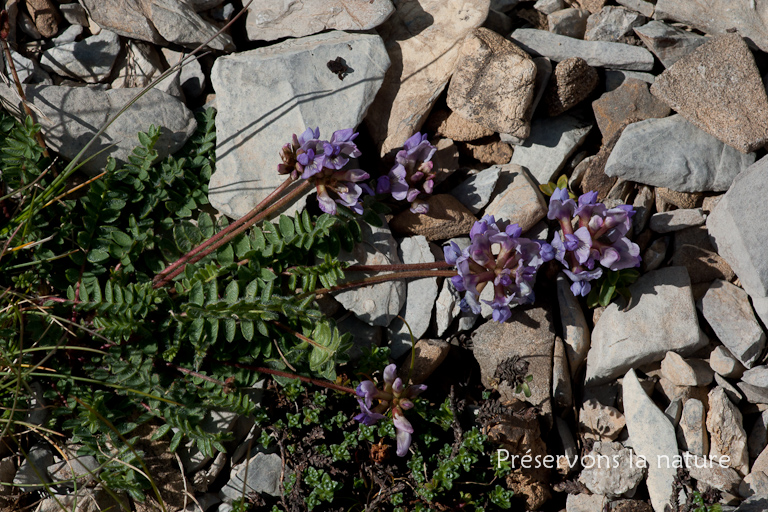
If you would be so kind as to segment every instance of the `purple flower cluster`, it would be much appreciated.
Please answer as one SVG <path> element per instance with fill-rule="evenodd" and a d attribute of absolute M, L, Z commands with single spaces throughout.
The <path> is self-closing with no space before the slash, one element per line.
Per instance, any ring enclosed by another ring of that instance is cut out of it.
<path fill-rule="evenodd" d="M 597 202 L 597 192 L 593 191 L 581 195 L 578 199 L 578 205 L 570 196 L 566 189 L 556 188 L 550 199 L 547 218 L 560 222 L 561 230 L 553 239 L 552 246 L 556 250 L 555 258 L 566 267 L 564 271 L 572 282 L 571 289 L 575 296 L 586 296 L 591 290 L 590 281 L 602 277 L 603 269 L 596 266 L 597 263 L 606 268 L 615 271 L 639 266 L 641 261 L 639 246 L 625 237 L 631 227 L 631 218 L 635 213 L 631 206 L 622 205 L 609 209 L 602 203 Z"/>
<path fill-rule="evenodd" d="M 411 399 L 427 389 L 425 385 L 412 385 L 406 387 L 401 379 L 396 376 L 396 364 L 390 364 L 383 371 L 384 389 L 380 391 L 372 380 L 362 381 L 356 389 L 359 404 L 362 412 L 353 418 L 358 421 L 369 426 L 384 418 L 387 410 L 391 410 L 393 422 L 396 430 L 397 450 L 397 455 L 401 457 L 406 455 L 411 442 L 413 427 L 405 417 L 403 411 L 413 408 L 414 404 Z M 373 400 L 380 402 L 373 407 Z"/>
<path fill-rule="evenodd" d="M 537 270 L 545 262 L 554 258 L 554 250 L 549 244 L 520 238 L 521 228 L 516 224 L 509 225 L 502 230 L 497 224 L 493 216 L 487 215 L 477 222 L 470 231 L 471 245 L 462 251 L 454 241 L 444 248 L 445 259 L 449 264 L 456 265 L 459 274 L 450 279 L 457 290 L 466 292 L 461 302 L 461 309 L 478 314 L 481 310 L 479 295 L 488 283 L 492 283 L 494 290 L 493 301 L 482 301 L 491 306 L 493 319 L 498 322 L 507 321 L 511 316 L 511 304 L 529 303 L 534 301 L 533 287 Z M 498 244 L 498 253 L 494 256 L 493 245 Z"/>
<path fill-rule="evenodd" d="M 427 141 L 427 134 L 422 134 L 417 132 L 406 141 L 403 148 L 396 155 L 396 162 L 387 176 L 380 177 L 377 183 L 377 194 L 391 193 L 393 198 L 400 201 L 407 200 L 411 205 L 410 210 L 414 213 L 428 213 L 429 207 L 423 196 L 431 194 L 434 187 L 434 177 L 432 157 L 437 149 Z"/>
<path fill-rule="evenodd" d="M 336 203 L 346 206 L 356 213 L 360 214 L 364 211 L 359 199 L 363 191 L 372 194 L 373 192 L 367 184 L 361 183 L 371 177 L 361 169 L 344 169 L 351 158 L 358 157 L 361 153 L 353 141 L 359 135 L 351 129 L 337 130 L 328 141 L 320 140 L 319 128 L 308 128 L 305 132 L 298 136 L 294 134 L 291 143 L 286 144 L 281 151 L 282 164 L 277 167 L 280 174 L 289 174 L 295 179 L 311 179 L 316 186 L 319 205 L 324 212 L 332 215 L 336 213 Z"/>

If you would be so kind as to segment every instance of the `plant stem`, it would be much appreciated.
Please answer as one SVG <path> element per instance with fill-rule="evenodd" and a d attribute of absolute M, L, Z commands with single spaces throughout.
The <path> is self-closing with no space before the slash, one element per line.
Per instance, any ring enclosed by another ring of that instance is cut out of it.
<path fill-rule="evenodd" d="M 245 216 L 212 237 L 182 257 L 155 277 L 153 288 L 159 288 L 167 284 L 184 270 L 185 266 L 196 262 L 210 254 L 217 249 L 230 241 L 253 225 L 263 220 L 271 214 L 289 204 L 312 187 L 309 181 L 303 182 L 271 205 L 265 208 L 266 204 L 285 190 L 291 182 L 290 178 L 274 191 Z"/>
<path fill-rule="evenodd" d="M 239 363 L 224 363 L 226 365 L 257 372 L 289 378 L 296 379 L 323 387 L 350 394 L 356 395 L 356 391 L 354 389 L 346 387 L 329 382 L 276 370 L 268 368 L 241 364 Z"/>
<path fill-rule="evenodd" d="M 362 272 L 385 272 L 390 271 L 395 272 L 402 271 L 436 269 L 442 268 L 446 269 L 451 268 L 455 266 L 443 261 L 438 261 L 436 262 L 424 263 L 402 264 L 378 265 L 352 265 L 343 270 L 347 272 L 359 271 Z"/>
<path fill-rule="evenodd" d="M 367 277 L 358 281 L 354 281 L 342 284 L 329 288 L 318 289 L 313 292 L 308 292 L 303 294 L 299 297 L 304 297 L 311 293 L 315 295 L 320 295 L 379 283 L 388 281 L 404 279 L 430 277 L 452 277 L 458 274 L 456 270 L 418 270 L 409 272 L 392 273 Z"/>

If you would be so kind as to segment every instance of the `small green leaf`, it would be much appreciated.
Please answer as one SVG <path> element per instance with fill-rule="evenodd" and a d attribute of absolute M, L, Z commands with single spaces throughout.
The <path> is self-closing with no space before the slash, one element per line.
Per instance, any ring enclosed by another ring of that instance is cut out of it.
<path fill-rule="evenodd" d="M 254 328 L 253 322 L 249 320 L 241 320 L 240 324 L 240 328 L 244 338 L 248 341 L 252 341 L 255 333 Z"/>
<path fill-rule="evenodd" d="M 132 246 L 133 242 L 130 236 L 125 233 L 121 231 L 113 231 L 111 234 L 112 239 L 119 245 L 127 248 Z"/>
<path fill-rule="evenodd" d="M 109 254 L 107 251 L 99 249 L 94 249 L 89 252 L 87 256 L 87 260 L 92 263 L 100 263 L 109 259 Z"/>
<path fill-rule="evenodd" d="M 236 303 L 239 297 L 239 287 L 238 282 L 233 280 L 227 286 L 225 292 L 226 301 L 230 304 Z"/>

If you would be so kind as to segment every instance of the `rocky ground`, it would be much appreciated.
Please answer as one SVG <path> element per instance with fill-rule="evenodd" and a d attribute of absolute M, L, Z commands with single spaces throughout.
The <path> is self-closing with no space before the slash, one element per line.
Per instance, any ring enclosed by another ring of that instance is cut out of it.
<path fill-rule="evenodd" d="M 601 0 L 398 0 L 341 0 L 266 2 L 256 0 L 243 18 L 209 43 L 210 52 L 162 82 L 106 131 L 91 154 L 115 142 L 110 155 L 124 161 L 134 146 L 136 133 L 151 123 L 164 127 L 160 156 L 177 151 L 194 130 L 193 109 L 216 106 L 217 167 L 210 186 L 210 203 L 221 213 L 235 218 L 244 215 L 284 179 L 275 172 L 281 146 L 307 126 L 319 126 L 323 136 L 350 126 L 360 130 L 361 166 L 374 177 L 389 169 L 393 153 L 414 131 L 426 131 L 437 148 L 438 183 L 427 217 L 401 211 L 365 235 L 368 245 L 348 258 L 365 264 L 432 262 L 443 257 L 440 245 L 450 239 L 466 245 L 470 227 L 485 214 L 520 224 L 526 237 L 550 241 L 555 233 L 540 186 L 565 174 L 574 193 L 596 190 L 602 202 L 635 206 L 632 238 L 642 249 L 642 276 L 631 288 L 632 300 L 590 310 L 570 292 L 570 283 L 553 263 L 540 273 L 535 306 L 515 309 L 508 324 L 489 322 L 490 307 L 479 315 L 459 311 L 459 295 L 448 282 L 435 278 L 387 283 L 338 294 L 328 309 L 359 343 L 389 344 L 393 358 L 404 359 L 411 346 L 403 315 L 417 340 L 419 380 L 425 380 L 460 349 L 472 349 L 483 384 L 491 388 L 498 363 L 515 354 L 529 361 L 532 396 L 526 399 L 505 384 L 498 389 L 502 401 L 524 400 L 536 407 L 547 454 L 574 457 L 603 455 L 621 462 L 616 469 L 559 461 L 551 471 L 520 470 L 510 484 L 529 509 L 565 509 L 569 512 L 677 510 L 673 493 L 717 489 L 724 510 L 768 510 L 768 369 L 765 352 L 768 317 L 768 159 L 768 99 L 761 75 L 768 70 L 768 1 Z M 215 32 L 243 8 L 241 3 L 218 0 L 83 0 L 79 3 L 47 0 L 8 1 L 13 61 L 48 145 L 66 159 L 74 158 L 98 127 L 144 86 Z M 222 489 L 196 486 L 203 509 L 224 512 L 247 471 L 252 490 L 275 494 L 280 457 L 262 454 L 242 463 L 244 449 L 231 455 L 231 478 Z M 220 457 L 210 460 L 186 451 L 179 460 L 190 478 L 212 483 L 226 466 Z M 27 461 L 18 469 L 0 460 L 0 480 L 24 486 L 39 477 Z M 724 464 L 688 465 L 688 478 L 681 479 L 673 457 L 728 457 Z M 44 448 L 29 453 L 29 460 L 58 477 L 54 454 Z M 12 86 L 0 88 L 7 109 L 19 111 L 21 98 Z M 243 427 L 237 417 L 211 416 L 210 429 Z M 524 456 L 527 444 L 496 436 L 512 455 Z M 107 152 L 89 161 L 82 170 L 93 176 L 104 167 Z M 50 498 L 38 510 L 57 510 Z"/>

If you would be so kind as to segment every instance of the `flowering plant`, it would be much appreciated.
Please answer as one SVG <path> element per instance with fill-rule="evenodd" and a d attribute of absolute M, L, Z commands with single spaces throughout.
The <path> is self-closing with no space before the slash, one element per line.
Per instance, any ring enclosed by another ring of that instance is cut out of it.
<path fill-rule="evenodd" d="M 411 385 L 406 387 L 401 379 L 396 376 L 396 364 L 390 364 L 384 370 L 383 374 L 384 386 L 383 390 L 378 389 L 373 381 L 369 380 L 362 381 L 356 388 L 359 404 L 362 412 L 355 416 L 354 419 L 369 426 L 384 418 L 387 411 L 391 411 L 392 419 L 396 430 L 397 448 L 397 455 L 401 457 L 407 454 L 413 432 L 413 427 L 404 415 L 404 411 L 413 408 L 414 404 L 411 399 L 427 389 L 426 385 Z M 378 404 L 372 408 L 373 400 L 379 400 Z"/>
<path fill-rule="evenodd" d="M 392 197 L 398 201 L 407 200 L 411 205 L 410 210 L 414 213 L 428 213 L 429 207 L 424 200 L 424 196 L 433 193 L 435 172 L 431 160 L 437 148 L 427 141 L 427 135 L 417 132 L 406 141 L 402 150 L 397 153 L 395 163 L 388 175 L 380 177 L 377 183 L 377 193 L 382 194 L 391 193 Z"/>
<path fill-rule="evenodd" d="M 487 214 L 471 228 L 470 234 L 471 244 L 463 250 L 453 241 L 443 249 L 447 263 L 457 265 L 458 275 L 450 279 L 457 290 L 466 292 L 461 302 L 462 310 L 479 314 L 481 310 L 479 295 L 488 283 L 493 283 L 494 296 L 492 301 L 482 301 L 493 308 L 492 318 L 498 322 L 504 322 L 511 317 L 510 305 L 534 302 L 533 288 L 536 272 L 541 265 L 554 257 L 553 248 L 545 242 L 539 242 L 520 237 L 522 229 L 515 223 L 502 228 L 498 226 L 494 217 Z M 494 256 L 493 245 L 498 245 L 498 252 Z"/>
<path fill-rule="evenodd" d="M 592 191 L 579 196 L 578 205 L 565 188 L 556 187 L 552 193 L 549 204 L 548 218 L 559 222 L 561 228 L 552 241 L 552 247 L 556 250 L 555 258 L 565 266 L 564 273 L 572 280 L 571 291 L 577 296 L 587 296 L 592 290 L 591 281 L 602 277 L 606 269 L 615 272 L 639 266 L 641 261 L 639 246 L 628 239 L 627 235 L 632 225 L 631 218 L 636 212 L 627 204 L 608 209 L 605 204 L 597 201 L 597 192 Z M 612 282 L 608 302 L 613 295 L 618 285 L 618 273 L 607 281 Z M 603 290 L 601 286 L 601 303 L 605 302 Z"/>

